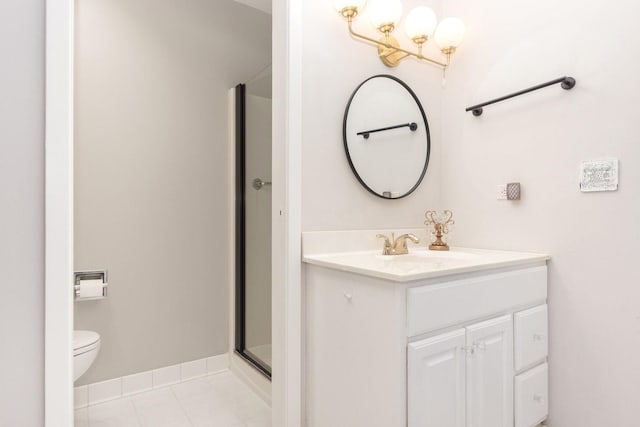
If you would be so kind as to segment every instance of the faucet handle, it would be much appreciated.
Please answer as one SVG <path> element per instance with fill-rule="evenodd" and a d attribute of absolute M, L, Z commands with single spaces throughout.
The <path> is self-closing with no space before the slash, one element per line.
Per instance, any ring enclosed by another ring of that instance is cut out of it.
<path fill-rule="evenodd" d="M 384 242 L 385 246 L 390 245 L 390 241 L 388 237 L 386 235 L 382 234 L 377 234 L 376 237 L 384 239 Z"/>
<path fill-rule="evenodd" d="M 386 235 L 381 234 L 377 234 L 376 237 L 379 238 L 384 239 L 382 255 L 388 255 L 390 254 L 392 249 L 390 240 L 389 239 Z"/>

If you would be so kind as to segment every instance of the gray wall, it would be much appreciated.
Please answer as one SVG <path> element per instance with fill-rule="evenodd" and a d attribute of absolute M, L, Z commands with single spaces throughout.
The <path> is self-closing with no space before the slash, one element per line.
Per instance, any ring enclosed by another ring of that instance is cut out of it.
<path fill-rule="evenodd" d="M 102 268 L 109 269 L 109 299 L 76 304 L 75 328 L 94 330 L 102 335 L 102 347 L 96 362 L 76 386 L 227 352 L 228 346 L 228 274 L 227 231 L 229 222 L 227 200 L 229 186 L 227 124 L 227 89 L 256 75 L 270 63 L 271 16 L 233 1 L 190 0 L 186 2 L 147 0 L 98 0 L 77 2 L 75 172 L 75 270 Z"/>
<path fill-rule="evenodd" d="M 42 427 L 43 422 L 44 404 L 43 400 L 44 348 L 43 332 L 44 322 L 44 0 L 3 0 L 0 4 L 0 51 L 2 55 L 2 66 L 0 70 L 0 204 L 0 426 Z"/>

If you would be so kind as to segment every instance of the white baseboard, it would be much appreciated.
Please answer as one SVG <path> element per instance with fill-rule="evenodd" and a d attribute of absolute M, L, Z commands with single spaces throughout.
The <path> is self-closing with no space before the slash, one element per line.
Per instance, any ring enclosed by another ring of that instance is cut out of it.
<path fill-rule="evenodd" d="M 229 369 L 229 356 L 227 352 L 223 354 L 187 362 L 121 377 L 77 387 L 74 388 L 74 408 L 78 409 L 116 399 L 163 387 L 225 371 Z"/>

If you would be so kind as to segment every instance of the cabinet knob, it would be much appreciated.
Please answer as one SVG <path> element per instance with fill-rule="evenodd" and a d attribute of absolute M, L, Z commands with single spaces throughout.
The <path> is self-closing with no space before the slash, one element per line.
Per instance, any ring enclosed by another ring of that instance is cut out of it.
<path fill-rule="evenodd" d="M 346 300 L 350 302 L 351 302 L 353 297 L 351 293 L 346 291 L 343 292 L 343 293 Z"/>
<path fill-rule="evenodd" d="M 482 342 L 475 342 L 471 345 L 467 346 L 462 346 L 461 348 L 462 352 L 463 352 L 469 355 L 473 356 L 477 354 L 484 353 L 486 350 L 486 343 Z"/>
<path fill-rule="evenodd" d="M 533 340 L 536 341 L 543 341 L 544 337 L 544 335 L 537 334 L 533 334 Z"/>

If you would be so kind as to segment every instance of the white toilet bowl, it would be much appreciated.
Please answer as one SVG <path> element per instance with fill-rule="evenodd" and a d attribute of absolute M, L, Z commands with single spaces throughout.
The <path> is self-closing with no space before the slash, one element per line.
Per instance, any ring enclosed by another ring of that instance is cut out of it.
<path fill-rule="evenodd" d="M 73 334 L 73 340 L 74 354 L 73 358 L 74 366 L 74 382 L 79 378 L 87 371 L 94 361 L 100 349 L 100 336 L 98 333 L 91 331 L 75 330 Z"/>

